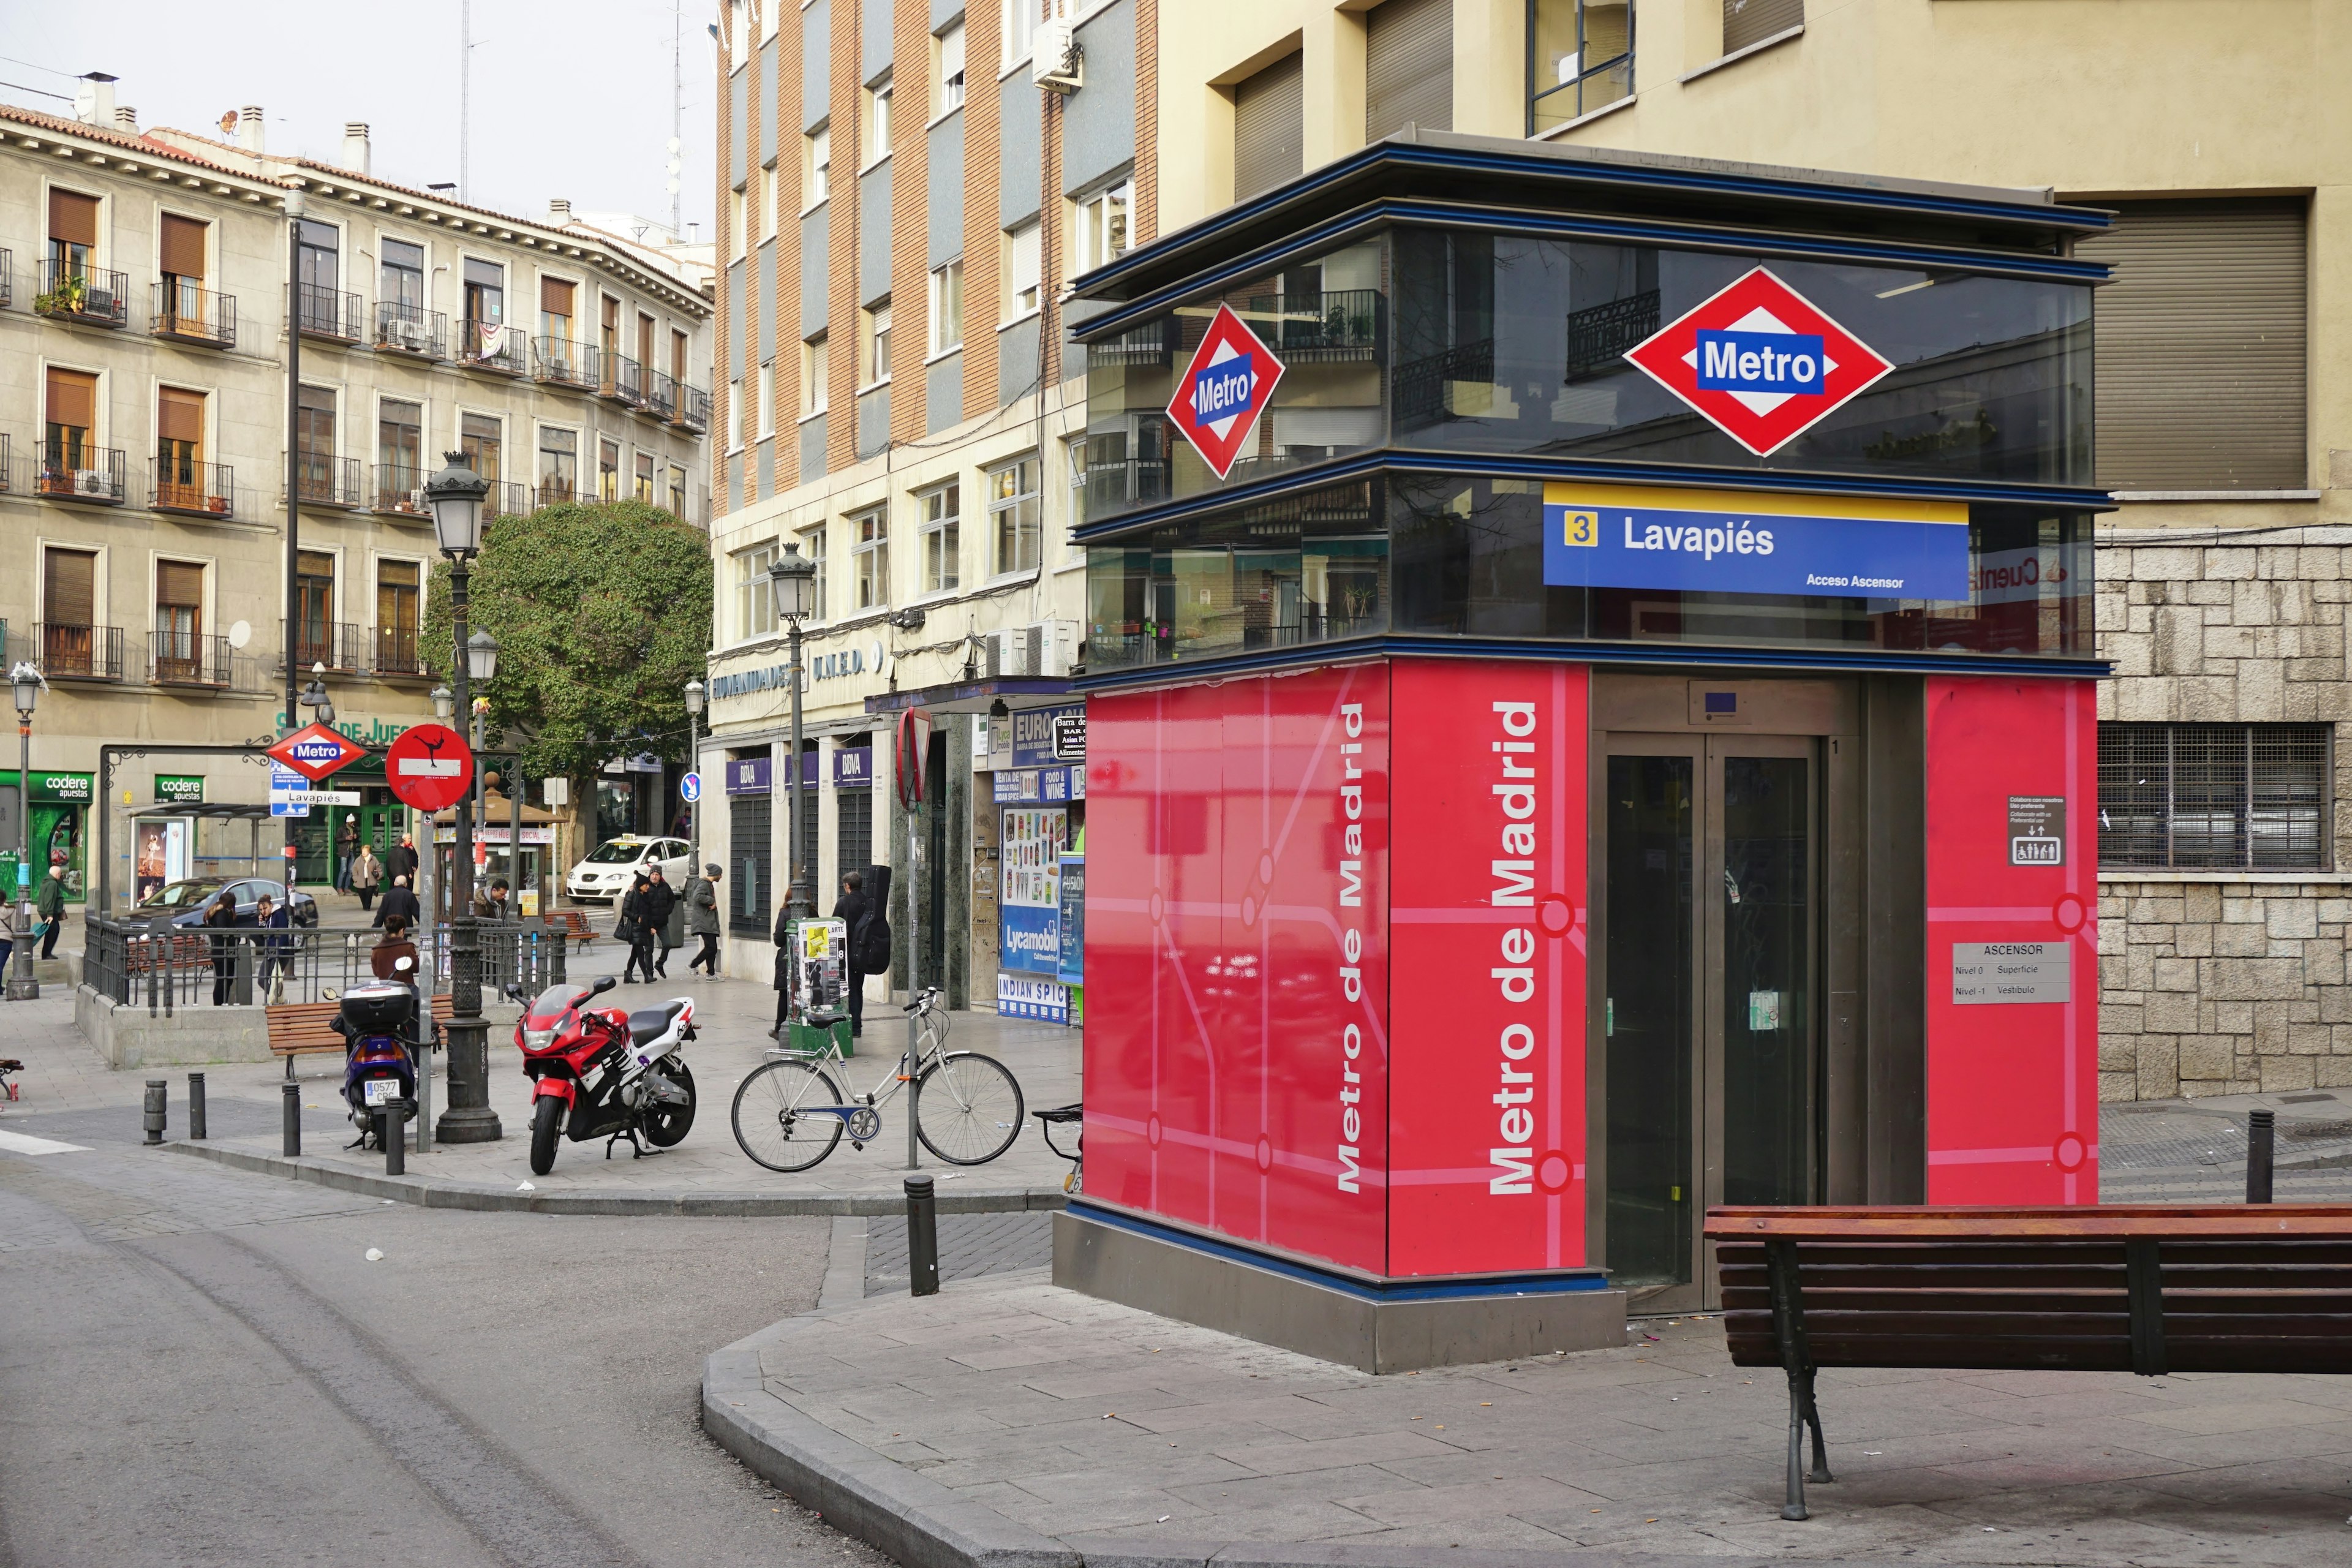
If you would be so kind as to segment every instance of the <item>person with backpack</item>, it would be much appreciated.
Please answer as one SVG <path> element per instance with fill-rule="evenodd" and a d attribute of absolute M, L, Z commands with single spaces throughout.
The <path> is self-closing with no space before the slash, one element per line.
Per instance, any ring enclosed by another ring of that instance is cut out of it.
<path fill-rule="evenodd" d="M 861 1037 L 865 979 L 870 973 L 881 973 L 888 967 L 890 935 L 886 915 L 863 891 L 864 875 L 854 870 L 842 878 L 842 894 L 831 917 L 845 921 L 847 927 L 846 988 L 853 1039 Z"/>

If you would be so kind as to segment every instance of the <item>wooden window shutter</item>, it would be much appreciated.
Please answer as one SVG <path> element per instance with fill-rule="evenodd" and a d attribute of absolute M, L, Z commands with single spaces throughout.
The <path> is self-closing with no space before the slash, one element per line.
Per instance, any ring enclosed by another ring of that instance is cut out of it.
<path fill-rule="evenodd" d="M 2098 290 L 2095 304 L 2095 400 L 2098 415 L 2097 475 L 2100 485 L 2126 490 L 2301 489 L 2309 482 L 2306 445 L 2307 309 L 2305 205 L 2301 199 L 2134 201 L 2116 204 L 2121 215 L 2114 231 L 2080 241 L 2077 254 L 2115 267 L 2115 282 Z"/>
<path fill-rule="evenodd" d="M 98 378 L 89 374 L 51 367 L 47 372 L 46 402 L 47 422 L 86 430 L 93 427 Z"/>
<path fill-rule="evenodd" d="M 43 619 L 51 626 L 87 626 L 94 624 L 96 556 L 95 552 L 50 548 L 45 552 Z"/>
<path fill-rule="evenodd" d="M 201 605 L 204 576 L 202 564 L 165 561 L 157 563 L 157 603 L 159 606 L 194 608 Z"/>
<path fill-rule="evenodd" d="M 200 446 L 203 439 L 205 398 L 205 395 L 169 388 L 159 389 L 157 413 L 158 435 L 162 439 Z"/>
<path fill-rule="evenodd" d="M 1429 130 L 1450 130 L 1453 101 L 1453 0 L 1388 0 L 1367 14 L 1365 140 L 1376 141 L 1402 130 L 1408 124 Z"/>
<path fill-rule="evenodd" d="M 568 318 L 572 315 L 575 287 L 572 282 L 542 277 L 541 291 L 541 309 L 544 313 Z"/>
<path fill-rule="evenodd" d="M 1723 0 L 1723 53 L 1729 54 L 1756 44 L 1804 23 L 1804 0 Z M 1602 58 L 1596 49 L 1595 58 Z"/>
<path fill-rule="evenodd" d="M 97 245 L 100 203 L 98 198 L 53 188 L 49 195 L 49 237 L 69 243 L 93 247 Z"/>
<path fill-rule="evenodd" d="M 298 575 L 317 578 L 331 581 L 334 575 L 335 557 L 330 552 L 301 551 L 298 552 Z"/>
<path fill-rule="evenodd" d="M 1299 175 L 1303 166 L 1303 78 L 1301 56 L 1295 54 L 1259 71 L 1236 86 L 1234 99 L 1234 199 L 1244 201 Z"/>
<path fill-rule="evenodd" d="M 202 279 L 205 274 L 205 252 L 208 224 L 167 214 L 163 216 L 161 233 L 161 263 L 163 273 L 184 279 Z"/>

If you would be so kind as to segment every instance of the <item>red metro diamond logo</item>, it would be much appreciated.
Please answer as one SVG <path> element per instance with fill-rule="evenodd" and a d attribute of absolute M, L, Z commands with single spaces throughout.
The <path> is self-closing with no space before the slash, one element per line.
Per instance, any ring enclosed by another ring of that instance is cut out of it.
<path fill-rule="evenodd" d="M 1285 369 L 1269 349 L 1228 307 L 1222 304 L 1178 383 L 1167 414 L 1221 479 L 1225 479 L 1267 405 Z"/>
<path fill-rule="evenodd" d="M 289 735 L 266 750 L 268 756 L 316 783 L 366 754 L 366 750 L 322 724 L 313 723 Z"/>
<path fill-rule="evenodd" d="M 1759 458 L 1769 456 L 1889 373 L 1893 364 L 1843 329 L 1767 268 L 1757 267 L 1623 355 Z"/>

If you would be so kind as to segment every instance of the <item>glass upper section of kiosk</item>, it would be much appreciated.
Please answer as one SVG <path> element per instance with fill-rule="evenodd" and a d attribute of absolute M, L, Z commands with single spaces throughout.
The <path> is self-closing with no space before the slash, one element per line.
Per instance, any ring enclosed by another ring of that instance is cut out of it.
<path fill-rule="evenodd" d="M 1247 482 L 1371 447 L 1618 459 L 1758 469 L 2081 486 L 2093 483 L 2091 288 L 2080 284 L 1425 228 L 1402 228 L 1187 301 L 1167 314 L 1088 346 L 1085 521 L 1096 525 L 1128 510 Z M 1623 358 L 1625 352 L 1760 264 L 1895 366 L 1892 373 L 1767 458 L 1757 458 Z M 1222 482 L 1165 415 L 1177 383 L 1222 303 L 1250 325 L 1285 367 L 1268 408 Z"/>

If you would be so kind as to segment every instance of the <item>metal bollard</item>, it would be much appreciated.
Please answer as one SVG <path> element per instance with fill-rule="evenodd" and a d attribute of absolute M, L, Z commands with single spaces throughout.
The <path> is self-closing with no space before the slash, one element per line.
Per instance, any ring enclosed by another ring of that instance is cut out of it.
<path fill-rule="evenodd" d="M 2248 1135 L 2249 1142 L 2246 1169 L 2246 1202 L 2250 1205 L 2266 1205 L 2273 1202 L 2274 1140 L 2275 1112 L 2268 1108 L 2250 1110 Z"/>
<path fill-rule="evenodd" d="M 940 1289 L 934 1182 L 929 1173 L 904 1177 L 904 1184 L 908 1204 L 908 1231 L 910 1293 L 918 1297 L 937 1293 Z"/>
<path fill-rule="evenodd" d="M 167 1122 L 167 1081 L 163 1079 L 150 1079 L 145 1082 L 142 1120 L 144 1131 L 143 1142 L 148 1145 L 162 1144 Z"/>
<path fill-rule="evenodd" d="M 205 1141 L 207 1137 L 205 1079 L 202 1072 L 191 1072 L 188 1076 L 188 1105 L 189 1138 L 194 1141 Z"/>
<path fill-rule="evenodd" d="M 282 1153 L 288 1159 L 301 1155 L 300 1086 L 294 1081 L 281 1084 L 282 1102 Z"/>
<path fill-rule="evenodd" d="M 394 1098 L 380 1108 L 378 1131 L 385 1160 L 385 1174 L 404 1175 L 405 1167 L 404 1162 L 406 1141 L 405 1130 L 403 1124 L 409 1108 L 407 1101 Z"/>

